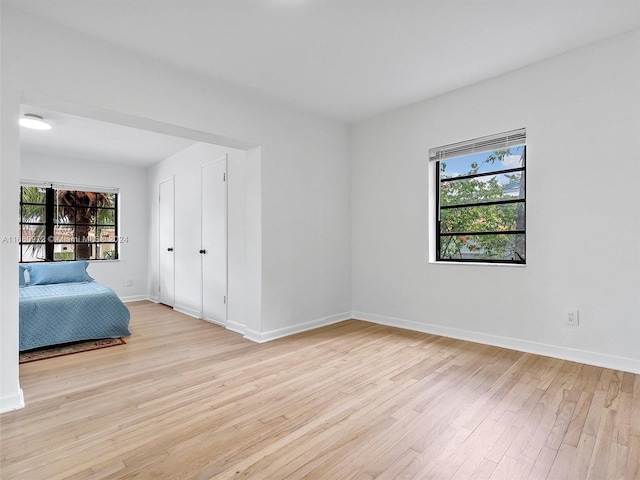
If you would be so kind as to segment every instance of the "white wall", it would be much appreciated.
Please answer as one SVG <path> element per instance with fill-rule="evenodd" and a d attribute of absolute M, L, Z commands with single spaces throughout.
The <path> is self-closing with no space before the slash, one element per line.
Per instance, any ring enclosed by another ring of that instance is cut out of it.
<path fill-rule="evenodd" d="M 201 256 L 198 252 L 201 247 L 201 166 L 228 155 L 227 173 L 228 215 L 228 322 L 233 329 L 245 333 L 247 320 L 245 307 L 257 295 L 249 293 L 247 284 L 249 275 L 260 276 L 260 269 L 249 269 L 245 258 L 252 253 L 247 245 L 245 237 L 246 225 L 261 212 L 247 211 L 246 196 L 256 195 L 255 191 L 248 191 L 245 187 L 245 168 L 247 162 L 244 151 L 205 143 L 196 143 L 149 168 L 148 184 L 150 212 L 149 283 L 148 291 L 151 298 L 157 302 L 159 294 L 158 206 L 159 184 L 173 176 L 175 183 L 175 243 L 174 248 L 175 270 L 175 309 L 201 319 L 202 297 Z"/>
<path fill-rule="evenodd" d="M 18 329 L 18 288 L 15 282 L 16 262 L 18 255 L 18 246 L 13 243 L 0 242 L 0 249 L 0 367 L 0 413 L 24 406 L 23 393 L 19 386 L 18 369 L 17 365 L 19 344 Z M 18 124 L 14 119 L 20 114 L 19 107 L 14 94 L 7 86 L 5 75 L 7 54 L 4 36 L 0 34 L 0 184 L 0 238 L 9 238 L 15 236 L 16 226 L 19 221 L 19 211 L 14 200 L 9 199 L 15 194 L 19 177 L 19 133 Z M 3 27 L 7 18 L 0 8 L 0 23 Z M 14 139 L 6 144 L 4 139 Z"/>
<path fill-rule="evenodd" d="M 57 157 L 22 151 L 21 155 L 20 176 L 23 179 L 74 184 L 113 187 L 120 187 L 119 204 L 119 237 L 126 237 L 127 241 L 120 244 L 119 260 L 114 262 L 95 261 L 90 263 L 88 271 L 96 280 L 110 287 L 124 300 L 139 300 L 147 297 L 148 206 L 147 183 L 147 173 L 146 168 L 108 163 L 89 162 L 77 159 Z M 127 279 L 132 280 L 132 286 L 124 286 Z"/>
<path fill-rule="evenodd" d="M 50 24 L 2 5 L 2 137 L 0 141 L 2 189 L 1 232 L 14 235 L 17 216 L 15 193 L 19 180 L 19 135 L 16 122 L 21 102 L 35 104 L 34 99 L 52 99 L 84 109 L 161 125 L 171 125 L 228 139 L 230 143 L 216 142 L 228 146 L 251 145 L 248 178 L 258 182 L 260 218 L 253 222 L 248 241 L 260 254 L 250 259 L 253 263 L 260 261 L 261 279 L 250 279 L 260 307 L 253 306 L 248 322 L 257 341 L 350 316 L 350 267 L 349 128 L 344 124 L 281 105 L 248 92 L 185 72 L 70 30 Z M 15 406 L 20 393 L 17 381 L 17 288 L 14 284 L 16 247 L 2 245 L 2 315 L 2 371 L 0 386 L 3 410 Z"/>
<path fill-rule="evenodd" d="M 378 116 L 355 126 L 352 132 L 352 174 L 353 308 L 355 317 L 623 369 L 640 373 L 640 250 L 636 244 L 640 236 L 640 190 L 636 184 L 640 174 L 640 32 L 636 31 L 409 107 Z M 522 127 L 527 129 L 527 265 L 523 268 L 432 264 L 428 263 L 428 148 Z M 562 314 L 566 307 L 580 308 L 580 327 L 564 326 Z"/>

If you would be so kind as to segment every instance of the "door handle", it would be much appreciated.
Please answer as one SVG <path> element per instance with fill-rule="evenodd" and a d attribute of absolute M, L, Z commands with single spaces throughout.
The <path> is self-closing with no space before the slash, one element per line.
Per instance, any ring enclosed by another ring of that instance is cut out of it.
<path fill-rule="evenodd" d="M 198 253 L 202 254 L 206 254 L 206 250 L 204 249 L 202 249 L 198 251 L 200 252 Z"/>
<path fill-rule="evenodd" d="M 167 248 L 167 251 L 172 252 L 174 249 L 171 247 Z"/>

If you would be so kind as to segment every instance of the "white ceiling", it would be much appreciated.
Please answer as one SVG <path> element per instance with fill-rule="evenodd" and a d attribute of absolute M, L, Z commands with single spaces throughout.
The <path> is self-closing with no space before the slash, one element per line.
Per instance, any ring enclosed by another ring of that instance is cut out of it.
<path fill-rule="evenodd" d="M 20 127 L 20 142 L 22 151 L 68 158 L 74 158 L 92 162 L 100 162 L 115 163 L 146 167 L 162 160 L 190 146 L 195 141 L 73 115 L 50 110 L 23 105 L 20 114 L 32 113 L 42 116 L 53 128 L 46 131 L 34 130 Z"/>
<path fill-rule="evenodd" d="M 640 27 L 640 0 L 134 0 L 3 0 L 3 3 L 65 25 L 76 30 L 197 73 L 236 84 L 262 93 L 287 103 L 352 123 L 381 112 L 444 93 L 621 33 Z"/>
<path fill-rule="evenodd" d="M 187 70 L 252 90 L 285 103 L 352 124 L 375 114 L 423 100 L 640 27 L 640 0 L 134 0 L 1 0 L 5 4 Z M 49 132 L 29 132 L 22 128 L 22 147 L 28 150 L 105 161 L 149 165 L 176 152 L 193 142 L 48 111 L 39 112 L 59 124 Z"/>

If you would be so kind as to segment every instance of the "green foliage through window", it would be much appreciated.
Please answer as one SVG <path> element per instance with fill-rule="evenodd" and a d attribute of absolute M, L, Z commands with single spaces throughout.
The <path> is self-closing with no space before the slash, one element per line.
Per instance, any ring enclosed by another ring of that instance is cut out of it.
<path fill-rule="evenodd" d="M 47 261 L 118 259 L 117 197 L 116 193 L 84 191 L 24 185 L 20 187 L 20 262 Z"/>
<path fill-rule="evenodd" d="M 518 145 L 507 148 L 437 160 L 436 165 L 437 202 L 436 257 L 437 261 L 450 261 L 524 264 L 526 260 L 526 245 L 525 232 L 526 216 L 525 176 L 526 168 L 525 145 Z"/>

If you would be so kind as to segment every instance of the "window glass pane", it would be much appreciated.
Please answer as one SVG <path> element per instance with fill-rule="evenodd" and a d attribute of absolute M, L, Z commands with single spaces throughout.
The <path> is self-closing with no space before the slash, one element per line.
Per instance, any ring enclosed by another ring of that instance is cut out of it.
<path fill-rule="evenodd" d="M 486 152 L 439 161 L 440 175 L 441 179 L 483 173 L 488 173 L 508 169 L 524 167 L 524 146 L 520 146 L 504 150 L 499 150 L 492 152 Z"/>
<path fill-rule="evenodd" d="M 41 261 L 45 260 L 45 244 L 24 244 L 21 246 L 22 260 L 24 262 Z"/>
<path fill-rule="evenodd" d="M 96 258 L 103 259 L 117 259 L 116 243 L 98 243 L 96 246 L 97 253 Z"/>
<path fill-rule="evenodd" d="M 113 200 L 115 195 L 101 192 L 90 192 L 92 196 L 92 206 L 99 207 L 110 207 L 116 205 Z"/>
<path fill-rule="evenodd" d="M 46 189 L 41 187 L 29 186 L 25 186 L 21 188 L 21 201 L 24 203 L 31 203 L 46 204 Z"/>
<path fill-rule="evenodd" d="M 499 174 L 459 180 L 451 179 L 447 179 L 441 182 L 440 191 L 440 204 L 443 206 L 476 203 L 524 198 L 524 192 L 523 172 L 515 172 L 508 174 Z"/>
<path fill-rule="evenodd" d="M 54 223 L 59 224 L 67 224 L 74 223 L 76 214 L 74 207 L 62 206 L 56 206 L 54 214 Z"/>
<path fill-rule="evenodd" d="M 94 259 L 95 257 L 93 256 L 94 252 L 94 245 L 89 243 L 84 243 L 80 244 L 76 244 L 75 248 L 76 256 L 76 260 L 85 260 Z"/>
<path fill-rule="evenodd" d="M 440 237 L 440 260 L 456 260 L 479 261 L 491 260 L 504 261 L 524 261 L 525 243 L 525 238 L 524 234 L 496 234 L 494 235 L 478 235 L 444 236 Z"/>
<path fill-rule="evenodd" d="M 90 225 L 95 223 L 97 209 L 93 208 L 76 207 L 75 218 L 75 222 L 78 224 Z"/>
<path fill-rule="evenodd" d="M 72 219 L 78 224 L 89 225 L 94 224 L 95 212 L 95 208 L 90 208 L 76 207 L 75 212 L 75 218 Z"/>
<path fill-rule="evenodd" d="M 105 227 L 101 226 L 97 228 L 97 232 L 96 241 L 103 242 L 115 242 L 115 228 L 110 226 Z"/>
<path fill-rule="evenodd" d="M 114 193 L 105 193 L 101 195 L 103 195 L 104 199 L 102 203 L 98 206 L 104 206 L 115 207 L 116 203 L 116 194 Z"/>
<path fill-rule="evenodd" d="M 77 225 L 76 228 L 76 242 L 83 243 L 87 243 L 94 242 L 96 239 L 95 231 L 95 227 L 93 227 L 86 225 Z"/>
<path fill-rule="evenodd" d="M 522 229 L 525 223 L 525 215 L 523 203 L 510 203 L 510 204 L 462 207 L 456 208 L 450 208 L 441 210 L 441 233 L 468 232 L 497 232 L 507 230 L 515 230 Z"/>
<path fill-rule="evenodd" d="M 74 245 L 56 245 L 54 249 L 54 261 L 62 261 L 75 260 Z"/>
<path fill-rule="evenodd" d="M 75 241 L 75 228 L 71 226 L 54 226 L 54 243 L 71 243 Z"/>
<path fill-rule="evenodd" d="M 76 192 L 69 190 L 58 190 L 55 192 L 56 204 L 57 205 L 62 208 L 71 206 L 75 206 L 77 203 Z"/>
<path fill-rule="evenodd" d="M 115 209 L 97 209 L 97 223 L 100 224 L 111 225 L 115 225 Z"/>
<path fill-rule="evenodd" d="M 23 224 L 21 227 L 21 243 L 44 243 L 46 239 L 45 238 L 45 225 L 37 225 Z"/>
<path fill-rule="evenodd" d="M 21 205 L 21 222 L 34 223 L 45 222 L 45 205 Z"/>

